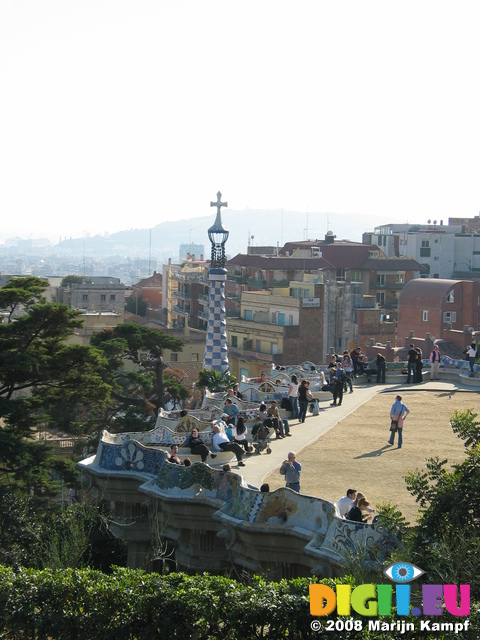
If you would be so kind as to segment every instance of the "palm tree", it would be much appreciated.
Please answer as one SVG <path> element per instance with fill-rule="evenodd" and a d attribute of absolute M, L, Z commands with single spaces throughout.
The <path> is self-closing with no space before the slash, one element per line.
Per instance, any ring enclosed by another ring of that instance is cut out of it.
<path fill-rule="evenodd" d="M 207 389 L 212 392 L 218 392 L 225 391 L 233 387 L 236 382 L 235 376 L 231 375 L 230 371 L 228 370 L 221 372 L 215 370 L 203 369 L 199 372 L 197 385 L 203 389 Z"/>

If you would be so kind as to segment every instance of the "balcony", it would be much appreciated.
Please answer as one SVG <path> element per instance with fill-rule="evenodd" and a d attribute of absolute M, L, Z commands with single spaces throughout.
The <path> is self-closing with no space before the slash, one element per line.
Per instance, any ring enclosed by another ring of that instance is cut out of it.
<path fill-rule="evenodd" d="M 209 317 L 209 313 L 207 312 L 199 311 L 197 315 L 198 318 L 205 321 L 208 321 Z"/>
<path fill-rule="evenodd" d="M 247 279 L 245 276 L 241 275 L 230 275 L 230 273 L 227 277 L 227 280 L 239 284 L 245 284 L 247 283 Z"/>
<path fill-rule="evenodd" d="M 184 300 L 189 300 L 191 299 L 191 295 L 188 293 L 181 291 L 177 290 L 172 292 L 174 297 Z"/>
<path fill-rule="evenodd" d="M 209 303 L 209 299 L 208 295 L 204 294 L 199 294 L 198 297 L 198 301 L 202 304 L 207 304 Z"/>
<path fill-rule="evenodd" d="M 173 312 L 178 314 L 179 315 L 183 316 L 191 314 L 190 313 L 190 309 L 186 309 L 182 307 L 178 306 L 173 306 L 172 309 Z"/>
<path fill-rule="evenodd" d="M 265 287 L 267 286 L 267 281 L 266 279 L 262 279 L 248 278 L 248 283 L 250 286 Z"/>

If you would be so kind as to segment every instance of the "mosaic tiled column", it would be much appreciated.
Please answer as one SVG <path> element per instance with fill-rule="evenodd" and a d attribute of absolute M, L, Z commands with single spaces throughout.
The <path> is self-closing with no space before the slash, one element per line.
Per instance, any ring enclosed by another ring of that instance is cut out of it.
<path fill-rule="evenodd" d="M 210 288 L 209 291 L 209 315 L 204 360 L 204 368 L 211 370 L 215 370 L 221 373 L 229 369 L 226 327 L 225 286 L 227 275 L 227 270 L 220 268 L 210 268 L 209 273 Z"/>

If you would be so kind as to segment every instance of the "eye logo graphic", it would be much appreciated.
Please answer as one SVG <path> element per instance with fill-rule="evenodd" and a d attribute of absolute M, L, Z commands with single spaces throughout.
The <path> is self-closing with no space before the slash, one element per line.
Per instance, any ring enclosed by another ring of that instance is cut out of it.
<path fill-rule="evenodd" d="M 413 564 L 405 563 L 395 563 L 388 566 L 384 571 L 384 575 L 392 581 L 398 583 L 408 583 L 426 573 L 421 569 Z"/>

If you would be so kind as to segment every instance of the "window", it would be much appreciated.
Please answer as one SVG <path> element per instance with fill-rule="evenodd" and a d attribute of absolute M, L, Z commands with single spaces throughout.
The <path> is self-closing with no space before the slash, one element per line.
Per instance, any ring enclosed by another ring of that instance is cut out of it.
<path fill-rule="evenodd" d="M 422 248 L 428 248 L 430 247 L 430 243 L 429 240 L 422 240 Z"/>
<path fill-rule="evenodd" d="M 454 290 L 453 290 L 451 291 L 450 291 L 446 298 L 446 302 L 449 303 L 454 303 Z"/>
<path fill-rule="evenodd" d="M 444 312 L 444 322 L 449 324 L 457 322 L 456 321 L 456 312 Z"/>
<path fill-rule="evenodd" d="M 280 326 L 285 326 L 285 314 L 283 313 L 278 313 L 277 320 L 277 324 Z"/>
<path fill-rule="evenodd" d="M 376 300 L 377 304 L 384 305 L 385 303 L 385 294 L 384 292 L 380 292 L 376 294 Z"/>
<path fill-rule="evenodd" d="M 111 294 L 110 297 L 110 302 L 115 302 L 115 294 Z"/>
<path fill-rule="evenodd" d="M 237 336 L 232 336 L 231 339 L 231 346 L 235 348 L 237 348 L 238 344 L 238 340 Z"/>
<path fill-rule="evenodd" d="M 403 273 L 397 273 L 396 276 L 396 280 L 395 280 L 397 284 L 404 284 L 405 282 L 405 274 Z"/>
<path fill-rule="evenodd" d="M 101 302 L 106 302 L 106 296 L 107 295 L 103 294 L 101 296 Z"/>
<path fill-rule="evenodd" d="M 247 308 L 244 312 L 246 322 L 247 321 L 252 321 L 253 317 L 253 315 L 252 310 L 247 310 Z"/>
<path fill-rule="evenodd" d="M 354 282 L 362 282 L 361 272 L 359 271 L 351 271 L 351 281 Z"/>
<path fill-rule="evenodd" d="M 428 322 L 428 310 L 423 310 L 422 316 L 422 320 L 425 322 Z"/>
<path fill-rule="evenodd" d="M 82 301 L 84 302 L 88 302 L 88 294 L 83 294 L 82 297 Z"/>
<path fill-rule="evenodd" d="M 278 353 L 278 344 L 276 343 L 271 343 L 271 354 L 273 355 L 277 355 Z"/>
<path fill-rule="evenodd" d="M 172 352 L 170 356 L 170 361 L 173 362 L 177 362 L 178 360 L 178 354 Z"/>
<path fill-rule="evenodd" d="M 439 275 L 440 274 L 437 273 L 433 274 L 433 278 L 439 279 Z"/>
<path fill-rule="evenodd" d="M 197 353 L 192 353 L 192 361 L 197 361 L 198 363 L 199 359 L 199 354 Z"/>
<path fill-rule="evenodd" d="M 345 281 L 345 269 L 337 269 L 336 272 L 336 281 Z"/>
<path fill-rule="evenodd" d="M 385 285 L 385 274 L 377 274 L 377 286 L 382 287 L 386 286 Z"/>
<path fill-rule="evenodd" d="M 289 315 L 289 326 L 293 326 L 293 315 Z"/>
<path fill-rule="evenodd" d="M 256 352 L 261 352 L 261 340 L 257 339 L 255 343 L 255 348 Z"/>

